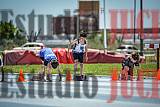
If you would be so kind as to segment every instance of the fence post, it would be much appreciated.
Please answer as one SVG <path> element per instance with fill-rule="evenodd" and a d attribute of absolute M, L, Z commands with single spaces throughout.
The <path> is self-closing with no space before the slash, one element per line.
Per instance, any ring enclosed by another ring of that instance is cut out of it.
<path fill-rule="evenodd" d="M 0 62 L 1 62 L 0 66 L 2 74 L 2 77 L 1 82 L 4 82 L 4 72 L 3 67 L 4 63 L 3 65 L 4 59 L 4 54 L 2 52 L 2 58 L 0 58 Z"/>
<path fill-rule="evenodd" d="M 160 58 L 159 54 L 160 54 L 159 52 L 160 48 L 157 48 L 157 72 L 159 69 L 159 56 Z"/>

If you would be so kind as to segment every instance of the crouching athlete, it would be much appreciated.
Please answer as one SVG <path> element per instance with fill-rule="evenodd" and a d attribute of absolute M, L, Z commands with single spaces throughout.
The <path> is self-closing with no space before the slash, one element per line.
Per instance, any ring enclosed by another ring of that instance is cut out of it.
<path fill-rule="evenodd" d="M 57 58 L 55 54 L 52 50 L 51 48 L 44 48 L 42 49 L 41 49 L 39 53 L 39 57 L 41 58 L 43 64 L 44 70 L 42 74 L 41 73 L 41 78 L 42 80 L 46 80 L 47 79 L 48 81 L 52 81 L 51 68 L 56 69 L 58 70 L 59 76 L 59 81 L 63 80 L 62 79 L 61 72 L 60 73 L 59 63 Z M 46 74 L 46 68 L 48 72 Z M 46 76 L 47 74 L 47 78 L 44 77 L 46 77 Z"/>

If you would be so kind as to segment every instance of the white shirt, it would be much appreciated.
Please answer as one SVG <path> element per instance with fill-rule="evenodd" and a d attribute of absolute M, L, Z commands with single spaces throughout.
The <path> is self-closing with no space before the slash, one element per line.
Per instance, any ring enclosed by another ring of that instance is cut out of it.
<path fill-rule="evenodd" d="M 76 45 L 74 50 L 73 51 L 77 53 L 84 53 L 85 52 L 86 44 L 80 44 L 80 43 Z"/>

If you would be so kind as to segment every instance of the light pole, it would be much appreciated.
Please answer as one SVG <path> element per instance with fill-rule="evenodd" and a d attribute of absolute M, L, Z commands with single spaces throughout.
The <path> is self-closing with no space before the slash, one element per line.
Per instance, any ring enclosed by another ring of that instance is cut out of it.
<path fill-rule="evenodd" d="M 79 14 L 79 9 L 78 9 L 74 11 L 74 13 L 76 20 L 76 30 L 75 28 L 76 32 L 76 38 L 78 38 L 79 32 L 79 19 L 80 21 Z"/>
<path fill-rule="evenodd" d="M 105 0 L 103 0 L 103 4 L 104 12 L 104 47 L 106 50 L 107 46 L 107 42 L 106 29 L 106 11 L 105 4 Z"/>
<path fill-rule="evenodd" d="M 143 36 L 142 38 L 143 34 L 143 0 L 140 0 L 140 8 L 141 18 L 140 23 L 141 27 L 140 30 L 141 28 L 140 33 L 140 55 L 143 56 Z"/>
<path fill-rule="evenodd" d="M 135 32 L 136 34 L 136 27 L 135 29 L 136 23 L 136 0 L 134 0 L 134 45 L 136 41 Z"/>
<path fill-rule="evenodd" d="M 79 9 L 80 11 L 79 6 L 79 0 L 77 0 L 77 28 L 76 33 L 77 31 L 76 35 L 77 34 L 76 38 L 78 39 L 79 33 L 79 28 L 80 26 L 79 27 L 80 21 L 80 17 L 79 19 L 80 15 L 79 11 L 80 13 Z"/>
<path fill-rule="evenodd" d="M 79 10 L 78 8 L 77 17 L 77 37 L 78 39 L 79 31 Z"/>

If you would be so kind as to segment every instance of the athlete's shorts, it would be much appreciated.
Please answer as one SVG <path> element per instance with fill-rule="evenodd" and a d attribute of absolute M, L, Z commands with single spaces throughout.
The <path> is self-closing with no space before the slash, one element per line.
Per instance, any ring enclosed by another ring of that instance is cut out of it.
<path fill-rule="evenodd" d="M 41 60 L 44 61 L 44 57 L 40 57 Z"/>
<path fill-rule="evenodd" d="M 42 63 L 46 66 L 47 66 L 49 62 L 44 60 L 44 57 L 40 57 L 40 59 L 45 63 Z"/>
<path fill-rule="evenodd" d="M 83 57 L 84 53 L 73 53 L 73 56 L 74 60 L 78 60 L 78 62 L 83 63 Z"/>

